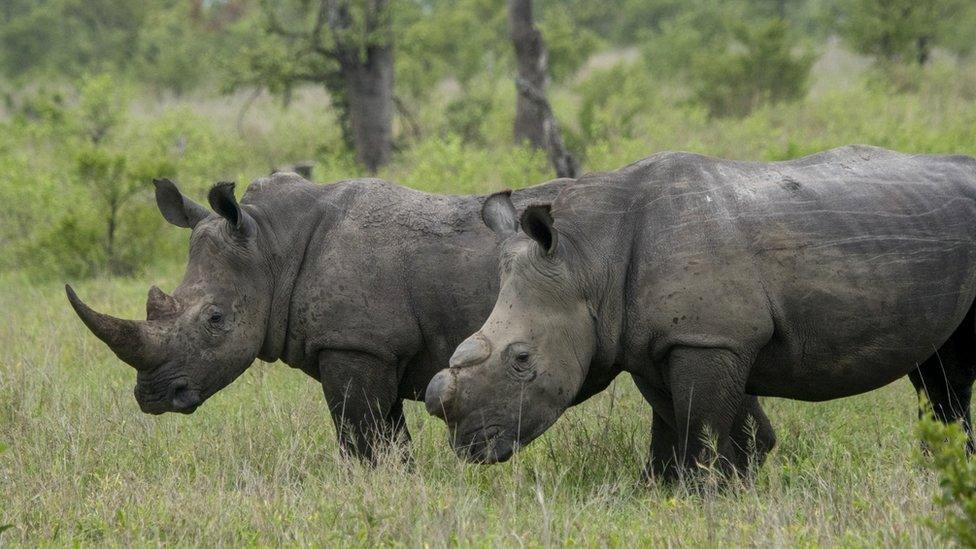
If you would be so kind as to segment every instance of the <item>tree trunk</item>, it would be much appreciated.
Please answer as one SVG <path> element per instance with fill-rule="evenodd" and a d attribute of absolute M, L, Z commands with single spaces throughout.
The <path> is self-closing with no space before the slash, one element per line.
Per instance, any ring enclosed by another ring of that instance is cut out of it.
<path fill-rule="evenodd" d="M 917 39 L 916 46 L 916 61 L 919 66 L 924 66 L 930 58 L 930 38 L 927 36 L 921 36 Z"/>
<path fill-rule="evenodd" d="M 515 143 L 529 142 L 534 148 L 546 150 L 558 177 L 576 177 L 578 170 L 576 160 L 565 147 L 557 120 L 546 97 L 548 54 L 541 34 L 534 24 L 531 0 L 508 0 L 508 12 L 510 31 L 516 55 L 518 71 L 516 86 L 518 92 L 514 128 Z"/>
<path fill-rule="evenodd" d="M 373 45 L 367 48 L 365 58 L 344 59 L 341 64 L 346 93 L 347 112 L 353 144 L 359 161 L 372 173 L 389 162 L 392 148 L 392 125 L 394 105 L 393 91 L 394 71 L 394 58 L 392 46 Z"/>
<path fill-rule="evenodd" d="M 518 79 L 535 89 L 544 97 L 546 87 L 548 55 L 541 34 L 534 25 L 531 0 L 508 0 L 510 34 L 514 45 L 517 63 Z M 523 94 L 518 93 L 514 129 L 514 137 L 517 144 L 527 141 L 535 148 L 545 148 L 544 125 L 544 109 L 536 102 L 529 99 Z"/>
<path fill-rule="evenodd" d="M 344 136 L 351 139 L 358 161 L 372 173 L 390 161 L 392 148 L 392 122 L 394 110 L 394 58 L 392 20 L 387 0 L 369 0 L 362 5 L 365 12 L 365 34 L 370 36 L 365 44 L 358 37 L 359 29 L 354 33 L 350 33 L 353 20 L 347 1 L 321 0 L 319 21 L 327 21 L 335 42 L 335 47 L 331 54 L 340 66 L 341 84 L 341 97 L 337 98 L 347 130 Z M 320 26 L 313 31 L 316 43 Z"/>

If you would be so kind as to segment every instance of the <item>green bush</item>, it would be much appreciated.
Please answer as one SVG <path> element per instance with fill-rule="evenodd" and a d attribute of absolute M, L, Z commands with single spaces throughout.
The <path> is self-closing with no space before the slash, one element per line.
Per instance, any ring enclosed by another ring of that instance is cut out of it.
<path fill-rule="evenodd" d="M 961 425 L 956 423 L 946 425 L 939 422 L 929 413 L 920 420 L 917 431 L 928 451 L 929 455 L 923 458 L 926 465 L 937 475 L 940 491 L 935 498 L 935 504 L 942 512 L 941 516 L 930 518 L 926 523 L 946 542 L 956 544 L 962 547 L 976 547 L 976 461 L 966 454 L 967 435 Z"/>
<path fill-rule="evenodd" d="M 658 86 L 643 63 L 619 64 L 607 69 L 593 71 L 589 77 L 577 87 L 580 98 L 580 104 L 578 117 L 582 138 L 588 142 L 621 138 L 631 138 L 635 136 L 644 116 L 650 115 L 658 98 Z"/>
<path fill-rule="evenodd" d="M 386 175 L 389 179 L 405 185 L 427 191 L 455 194 L 479 194 L 507 188 L 519 188 L 543 182 L 553 178 L 544 152 L 513 146 L 503 149 L 490 150 L 466 145 L 458 136 L 453 135 L 442 139 L 429 139 L 418 144 L 401 158 L 401 171 L 392 170 Z"/>
<path fill-rule="evenodd" d="M 445 111 L 446 125 L 466 143 L 475 144 L 485 144 L 483 125 L 485 119 L 490 113 L 493 107 L 493 99 L 490 94 L 478 93 L 481 89 L 477 88 L 473 92 L 464 94 L 448 103 Z"/>
<path fill-rule="evenodd" d="M 748 20 L 752 18 L 746 3 L 738 0 L 688 0 L 681 9 L 669 10 L 656 26 L 643 29 L 642 46 L 643 56 L 652 70 L 668 76 L 686 76 L 691 59 L 700 52 L 721 52 L 726 48 L 732 37 L 732 26 L 735 22 Z"/>
<path fill-rule="evenodd" d="M 738 0 L 691 0 L 678 9 L 663 11 L 657 24 L 645 30 L 642 51 L 647 67 L 662 80 L 681 81 L 690 92 L 691 97 L 716 116 L 742 116 L 762 105 L 800 98 L 805 94 L 809 72 L 816 58 L 803 47 L 797 47 L 804 42 L 788 21 L 768 5 Z M 801 22 L 808 22 L 809 17 L 800 17 Z"/>
<path fill-rule="evenodd" d="M 842 19 L 839 30 L 846 40 L 856 51 L 873 56 L 884 64 L 911 63 L 924 64 L 930 59 L 934 46 L 947 47 L 965 53 L 972 50 L 972 26 L 967 32 L 968 40 L 958 40 L 959 33 L 976 17 L 971 1 L 963 0 L 845 0 L 839 3 Z"/>
<path fill-rule="evenodd" d="M 695 97 L 706 106 L 711 114 L 719 116 L 743 116 L 761 105 L 797 99 L 805 95 L 809 73 L 815 58 L 808 53 L 797 55 L 792 51 L 794 42 L 790 36 L 788 25 L 780 20 L 772 20 L 756 26 L 739 26 L 734 30 L 735 43 L 721 52 L 700 52 L 693 57 L 690 69 Z"/>

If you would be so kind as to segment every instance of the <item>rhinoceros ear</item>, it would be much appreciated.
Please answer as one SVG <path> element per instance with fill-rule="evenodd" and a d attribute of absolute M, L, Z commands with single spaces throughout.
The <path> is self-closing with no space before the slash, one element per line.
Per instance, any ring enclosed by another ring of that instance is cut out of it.
<path fill-rule="evenodd" d="M 511 190 L 505 190 L 490 195 L 485 201 L 482 207 L 481 213 L 484 223 L 494 232 L 502 237 L 506 237 L 516 232 L 518 227 L 518 220 L 516 210 L 511 200 Z"/>
<path fill-rule="evenodd" d="M 553 219 L 551 213 L 551 206 L 547 204 L 543 205 L 533 205 L 526 208 L 521 217 L 521 226 L 523 231 L 540 245 L 545 255 L 550 255 L 555 251 L 557 244 L 558 232 L 553 225 Z"/>
<path fill-rule="evenodd" d="M 219 182 L 209 191 L 208 198 L 210 204 L 213 210 L 228 221 L 235 230 L 242 231 L 247 229 L 246 217 L 247 216 L 238 203 L 234 193 L 235 184 L 232 182 Z"/>
<path fill-rule="evenodd" d="M 208 216 L 209 212 L 202 206 L 185 197 L 170 179 L 154 179 L 155 195 L 158 208 L 165 219 L 170 223 L 180 227 L 192 229 L 201 220 Z"/>

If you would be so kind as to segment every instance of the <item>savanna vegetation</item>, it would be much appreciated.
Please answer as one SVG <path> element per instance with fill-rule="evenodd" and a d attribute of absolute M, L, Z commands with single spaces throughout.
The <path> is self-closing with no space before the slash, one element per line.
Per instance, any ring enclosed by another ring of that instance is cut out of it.
<path fill-rule="evenodd" d="M 140 318 L 148 285 L 176 286 L 186 253 L 186 233 L 167 226 L 154 207 L 151 178 L 168 176 L 199 201 L 216 181 L 247 182 L 280 167 L 311 161 L 316 182 L 374 176 L 435 193 L 483 193 L 555 178 L 554 134 L 581 173 L 613 169 L 663 149 L 686 150 L 739 159 L 780 160 L 855 142 L 912 152 L 976 154 L 976 5 L 967 0 L 536 0 L 533 19 L 547 51 L 543 80 L 522 71 L 506 1 L 498 0 L 163 0 L 6 0 L 0 8 L 0 542 L 30 545 L 115 544 L 559 545 L 928 545 L 947 542 L 972 545 L 976 472 L 958 450 L 958 433 L 925 421 L 917 431 L 915 394 L 906 379 L 869 394 L 820 405 L 765 399 L 780 442 L 757 477 L 733 488 L 639 485 L 651 417 L 629 378 L 620 377 L 609 390 L 567 414 L 551 431 L 508 463 L 487 468 L 459 463 L 445 442 L 446 430 L 416 403 L 406 411 L 414 442 L 410 466 L 393 454 L 374 469 L 341 457 L 320 388 L 296 370 L 261 362 L 191 416 L 143 416 L 132 397 L 133 374 L 73 316 L 62 287 L 69 281 L 98 309 Z M 557 134 L 519 133 L 516 114 L 535 108 L 556 123 Z M 931 451 L 919 452 L 921 431 Z"/>

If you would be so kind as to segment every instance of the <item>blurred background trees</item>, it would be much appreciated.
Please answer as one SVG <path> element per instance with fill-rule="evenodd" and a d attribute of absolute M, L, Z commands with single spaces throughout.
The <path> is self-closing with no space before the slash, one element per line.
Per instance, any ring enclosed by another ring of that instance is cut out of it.
<path fill-rule="evenodd" d="M 858 52 L 873 56 L 886 63 L 913 62 L 924 66 L 929 60 L 934 48 L 943 48 L 950 52 L 958 54 L 970 53 L 976 45 L 976 32 L 972 29 L 965 29 L 961 22 L 973 23 L 976 15 L 976 4 L 968 0 L 848 0 L 838 5 L 837 9 L 843 17 L 843 23 L 839 30 L 851 46 Z"/>
<path fill-rule="evenodd" d="M 392 121 L 394 109 L 394 42 L 391 11 L 388 0 L 330 0 L 281 2 L 262 0 L 255 11 L 260 23 L 251 29 L 250 45 L 244 51 L 233 77 L 231 89 L 236 85 L 266 87 L 287 97 L 295 86 L 304 83 L 322 84 L 329 93 L 331 107 L 335 110 L 346 145 L 355 151 L 357 159 L 371 173 L 389 162 L 392 149 Z"/>
<path fill-rule="evenodd" d="M 27 269 L 41 277 L 127 274 L 179 256 L 182 236 L 165 231 L 152 207 L 151 177 L 174 177 L 189 193 L 200 195 L 216 180 L 248 181 L 285 164 L 313 160 L 317 179 L 331 180 L 372 174 L 434 192 L 481 192 L 536 183 L 565 172 L 544 135 L 545 119 L 583 172 L 613 169 L 661 149 L 683 149 L 750 159 L 784 159 L 855 141 L 909 150 L 976 153 L 972 128 L 976 126 L 976 3 L 969 0 L 361 0 L 5 0 L 0 7 L 0 204 L 0 269 Z M 512 19 L 515 7 L 532 9 Z"/>

